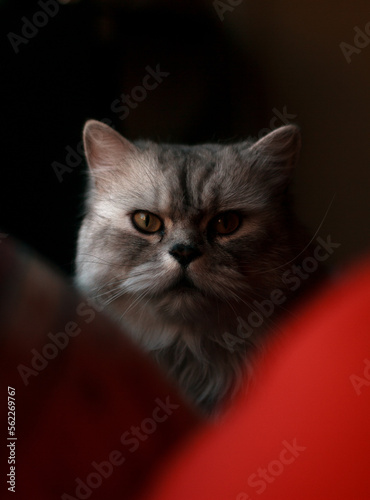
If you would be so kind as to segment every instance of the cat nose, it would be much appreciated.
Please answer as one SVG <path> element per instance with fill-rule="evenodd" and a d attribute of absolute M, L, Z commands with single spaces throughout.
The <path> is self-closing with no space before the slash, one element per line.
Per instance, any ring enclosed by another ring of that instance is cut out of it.
<path fill-rule="evenodd" d="M 181 266 L 186 267 L 194 260 L 199 257 L 203 253 L 196 247 L 191 245 L 181 244 L 175 244 L 169 252 L 171 256 L 172 256 L 179 262 Z"/>

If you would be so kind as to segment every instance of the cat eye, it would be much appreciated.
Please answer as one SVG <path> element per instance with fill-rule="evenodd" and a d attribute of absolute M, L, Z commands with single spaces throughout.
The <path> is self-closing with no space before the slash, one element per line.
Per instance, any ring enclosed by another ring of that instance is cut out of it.
<path fill-rule="evenodd" d="M 241 222 L 241 218 L 239 214 L 235 212 L 226 212 L 218 215 L 211 221 L 211 229 L 220 235 L 227 235 L 232 233 L 237 230 Z"/>
<path fill-rule="evenodd" d="M 160 218 L 153 214 L 147 211 L 138 211 L 133 214 L 132 219 L 134 225 L 137 229 L 146 233 L 154 233 L 158 231 L 162 228 L 163 224 Z"/>

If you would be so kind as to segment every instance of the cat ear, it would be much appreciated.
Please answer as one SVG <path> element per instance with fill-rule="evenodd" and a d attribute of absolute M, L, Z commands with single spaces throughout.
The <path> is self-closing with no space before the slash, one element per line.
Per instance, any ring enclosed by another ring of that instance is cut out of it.
<path fill-rule="evenodd" d="M 122 170 L 123 163 L 136 152 L 135 146 L 110 127 L 102 122 L 94 120 L 90 120 L 85 123 L 83 134 L 83 139 L 86 158 L 95 184 L 98 189 L 102 189 L 115 175 L 120 170 Z"/>
<path fill-rule="evenodd" d="M 296 164 L 299 155 L 301 144 L 301 138 L 299 128 L 294 125 L 287 125 L 276 129 L 271 132 L 251 146 L 249 150 L 250 157 L 252 161 L 252 169 L 255 164 L 258 169 L 271 184 L 280 186 L 288 183 L 291 178 L 293 169 Z"/>

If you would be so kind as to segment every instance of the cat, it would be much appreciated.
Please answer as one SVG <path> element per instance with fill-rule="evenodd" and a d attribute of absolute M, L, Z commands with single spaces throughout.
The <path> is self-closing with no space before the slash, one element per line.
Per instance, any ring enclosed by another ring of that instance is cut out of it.
<path fill-rule="evenodd" d="M 282 280 L 282 274 L 307 247 L 307 235 L 293 214 L 289 187 L 301 144 L 299 127 L 287 125 L 274 130 L 255 142 L 245 141 L 233 144 L 173 145 L 144 141 L 130 142 L 106 124 L 90 119 L 85 125 L 83 135 L 86 158 L 89 166 L 89 184 L 86 203 L 86 212 L 79 232 L 76 261 L 76 279 L 79 287 L 104 306 L 120 321 L 126 332 L 151 354 L 177 384 L 184 395 L 205 415 L 216 414 L 238 390 L 245 371 L 252 370 L 254 354 L 263 349 L 270 329 L 282 307 L 276 303 L 273 314 L 263 314 L 263 304 L 273 293 L 288 294 L 287 286 Z M 255 311 L 253 324 L 250 316 Z"/>

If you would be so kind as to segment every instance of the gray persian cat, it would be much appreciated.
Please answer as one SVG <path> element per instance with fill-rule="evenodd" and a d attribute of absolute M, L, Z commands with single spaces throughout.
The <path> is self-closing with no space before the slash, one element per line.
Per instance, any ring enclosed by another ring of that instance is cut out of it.
<path fill-rule="evenodd" d="M 306 246 L 306 239 L 291 210 L 288 188 L 300 146 L 300 133 L 296 126 L 288 125 L 275 130 L 255 143 L 248 141 L 228 145 L 208 144 L 193 146 L 158 144 L 147 141 L 132 143 L 103 123 L 91 119 L 84 127 L 84 144 L 90 175 L 86 212 L 79 235 L 76 265 L 77 283 L 82 289 L 112 312 L 128 332 L 177 382 L 184 394 L 205 413 L 217 411 L 237 390 L 254 354 L 265 344 L 266 333 L 289 296 L 289 288 L 281 276 Z"/>

